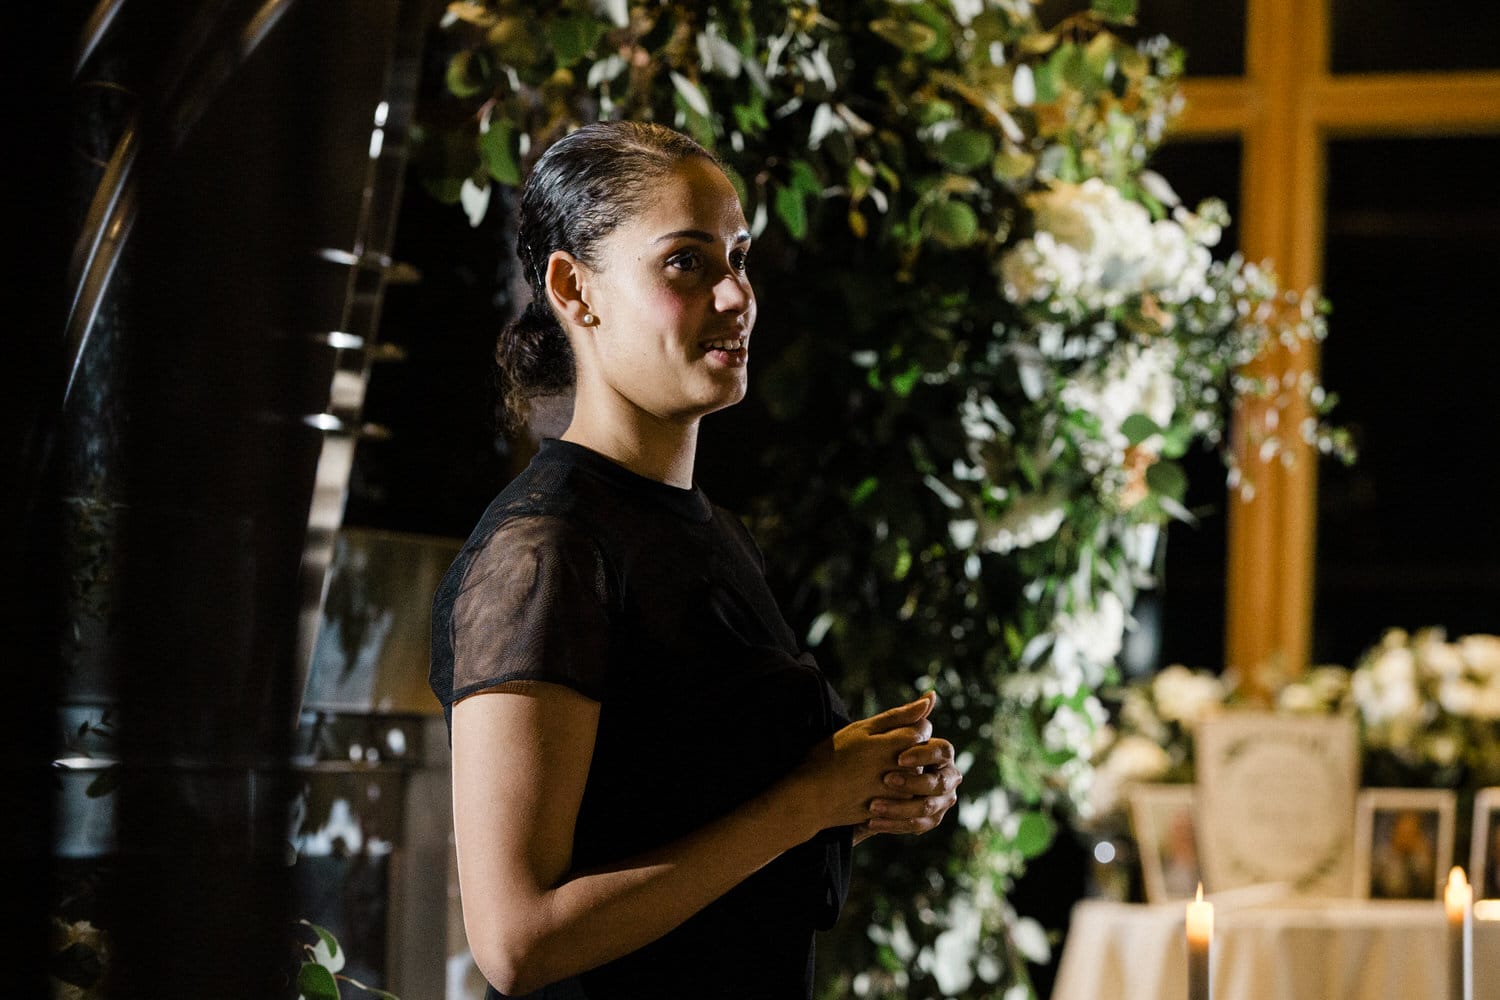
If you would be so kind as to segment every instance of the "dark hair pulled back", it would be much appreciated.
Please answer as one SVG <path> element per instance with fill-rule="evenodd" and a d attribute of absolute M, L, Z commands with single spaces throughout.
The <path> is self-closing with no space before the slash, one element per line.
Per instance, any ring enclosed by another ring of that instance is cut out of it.
<path fill-rule="evenodd" d="M 652 184 L 683 161 L 699 156 L 716 163 L 717 159 L 693 139 L 660 124 L 619 121 L 585 124 L 554 142 L 532 167 L 521 193 L 516 252 L 532 299 L 501 333 L 494 348 L 507 424 L 515 429 L 525 424 L 533 397 L 562 393 L 574 384 L 574 356 L 564 330 L 549 304 L 544 284 L 547 263 L 553 251 L 564 250 L 588 266 L 598 267 L 594 255 L 599 243 L 641 207 Z"/>

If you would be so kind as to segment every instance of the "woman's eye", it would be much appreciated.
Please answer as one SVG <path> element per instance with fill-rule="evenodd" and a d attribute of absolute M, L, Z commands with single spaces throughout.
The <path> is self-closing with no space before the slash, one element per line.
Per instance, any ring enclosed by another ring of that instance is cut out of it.
<path fill-rule="evenodd" d="M 732 267 L 738 272 L 744 273 L 748 267 L 748 252 L 743 250 L 735 250 L 730 255 L 729 259 Z"/>
<path fill-rule="evenodd" d="M 694 251 L 683 251 L 668 258 L 667 264 L 681 271 L 690 272 L 698 270 L 702 265 L 701 255 Z"/>

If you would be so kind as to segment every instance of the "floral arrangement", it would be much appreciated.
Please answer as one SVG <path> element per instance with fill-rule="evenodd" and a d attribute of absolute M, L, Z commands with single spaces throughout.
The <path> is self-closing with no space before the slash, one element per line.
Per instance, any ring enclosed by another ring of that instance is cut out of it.
<path fill-rule="evenodd" d="M 1450 640 L 1442 628 L 1430 627 L 1411 632 L 1393 627 L 1352 666 L 1319 665 L 1279 687 L 1269 708 L 1282 713 L 1300 715 L 1351 714 L 1358 724 L 1365 787 L 1433 787 L 1469 791 L 1500 783 L 1500 635 L 1472 634 Z M 1249 703 L 1235 677 L 1174 664 L 1155 674 L 1105 694 L 1112 720 L 1099 729 L 1094 749 L 1095 779 L 1089 798 L 1080 803 L 1073 820 L 1080 831 L 1117 834 L 1128 830 L 1125 802 L 1131 784 L 1153 782 L 1191 783 L 1194 779 L 1192 740 L 1194 724 L 1206 715 Z"/>
<path fill-rule="evenodd" d="M 1317 291 L 1281 288 L 1271 268 L 1218 250 L 1228 213 L 1216 199 L 1188 207 L 1148 162 L 1181 108 L 1182 50 L 1163 37 L 1131 43 L 1113 30 L 1131 23 L 1135 0 L 1095 0 L 1086 10 L 1045 26 L 1028 0 L 807 1 L 462 0 L 448 5 L 439 41 L 445 92 L 419 108 L 413 169 L 429 191 L 480 225 L 504 225 L 496 210 L 548 143 L 585 120 L 630 117 L 673 124 L 717 152 L 742 199 L 757 243 L 752 273 L 763 302 L 777 304 L 770 362 L 758 365 L 751 390 L 773 432 L 735 439 L 735 461 L 775 471 L 738 503 L 760 539 L 785 609 L 856 712 L 881 708 L 924 686 L 939 690 L 934 726 L 957 745 L 966 775 L 958 818 L 919 838 L 864 843 L 846 914 L 819 950 L 823 996 L 1029 997 L 1031 965 L 1048 960 L 1049 935 L 1008 901 L 1015 880 L 1057 837 L 1059 816 L 1096 793 L 1096 740 L 1108 717 L 1099 692 L 1112 678 L 1137 591 L 1156 585 L 1150 570 L 1163 523 L 1187 518 L 1183 456 L 1196 446 L 1223 456 L 1228 498 L 1253 491 L 1257 463 L 1293 456 L 1287 436 L 1349 458 L 1348 440 L 1324 419 L 1334 401 L 1314 380 L 1254 380 L 1243 366 L 1268 348 L 1308 350 L 1328 333 Z"/>

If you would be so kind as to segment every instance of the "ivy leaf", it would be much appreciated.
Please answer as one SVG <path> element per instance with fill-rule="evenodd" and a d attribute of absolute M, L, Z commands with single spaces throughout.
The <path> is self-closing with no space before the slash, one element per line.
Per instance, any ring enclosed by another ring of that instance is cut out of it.
<path fill-rule="evenodd" d="M 487 131 L 480 134 L 479 145 L 482 161 L 488 175 L 500 183 L 512 186 L 519 186 L 522 180 L 515 138 L 515 126 L 508 120 L 494 120 Z"/>
<path fill-rule="evenodd" d="M 300 968 L 297 979 L 297 986 L 303 1000 L 341 1000 L 338 988 L 332 972 L 315 962 L 304 962 Z"/>
<path fill-rule="evenodd" d="M 922 226 L 924 233 L 938 243 L 946 247 L 956 249 L 971 245 L 978 234 L 978 221 L 974 210 L 962 201 L 943 200 L 933 203 L 923 215 Z"/>
<path fill-rule="evenodd" d="M 957 129 L 947 134 L 938 145 L 937 155 L 944 163 L 956 170 L 971 170 L 989 162 L 994 154 L 994 139 L 989 133 L 975 129 Z"/>
<path fill-rule="evenodd" d="M 303 924 L 313 930 L 319 940 L 310 948 L 315 963 L 331 972 L 337 972 L 343 968 L 345 960 L 338 941 L 332 933 L 320 926 L 304 920 Z"/>

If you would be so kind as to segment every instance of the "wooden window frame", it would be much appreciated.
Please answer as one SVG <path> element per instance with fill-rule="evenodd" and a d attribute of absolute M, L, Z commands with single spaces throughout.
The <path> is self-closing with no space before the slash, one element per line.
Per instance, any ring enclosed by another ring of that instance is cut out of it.
<path fill-rule="evenodd" d="M 1331 75 L 1329 71 L 1330 0 L 1246 0 L 1246 73 L 1242 78 L 1188 78 L 1184 83 L 1185 112 L 1174 129 L 1174 140 L 1237 138 L 1241 141 L 1240 247 L 1249 260 L 1270 262 L 1286 287 L 1303 289 L 1321 286 L 1324 238 L 1324 190 L 1327 144 L 1329 138 L 1500 134 L 1500 71 Z M 1266 700 L 1280 682 L 1307 670 L 1311 647 L 1316 539 L 1317 454 L 1298 441 L 1290 466 L 1241 457 L 1256 468 L 1254 496 L 1229 500 L 1226 574 L 1225 665 L 1242 676 L 1252 697 Z M 1262 374 L 1318 372 L 1319 360 L 1312 351 L 1290 352 L 1278 345 L 1254 364 Z M 1245 427 L 1257 416 L 1247 410 Z"/>

